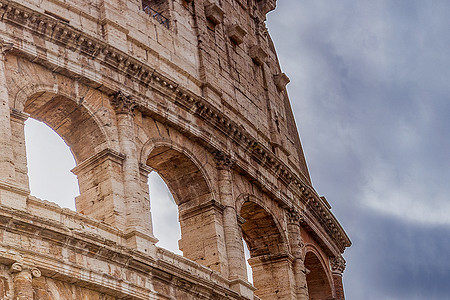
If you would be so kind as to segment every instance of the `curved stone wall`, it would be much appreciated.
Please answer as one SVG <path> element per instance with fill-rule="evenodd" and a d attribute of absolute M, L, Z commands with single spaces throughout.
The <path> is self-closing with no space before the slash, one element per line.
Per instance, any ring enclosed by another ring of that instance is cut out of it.
<path fill-rule="evenodd" d="M 351 242 L 332 213 L 326 199 L 319 196 L 312 186 L 285 87 L 289 80 L 280 70 L 273 45 L 264 23 L 266 14 L 275 8 L 275 0 L 178 0 L 12 1 L 0 0 L 0 233 L 0 296 L 6 299 L 189 299 L 304 299 L 319 297 L 343 299 L 342 279 L 345 263 L 341 255 Z M 57 132 L 71 149 L 77 165 L 72 171 L 78 178 L 80 194 L 76 199 L 76 213 L 30 196 L 23 129 L 26 118 L 41 120 Z M 148 173 L 157 171 L 168 185 L 179 208 L 182 257 L 155 246 L 147 181 Z M 243 239 L 250 250 L 254 284 L 247 282 Z"/>

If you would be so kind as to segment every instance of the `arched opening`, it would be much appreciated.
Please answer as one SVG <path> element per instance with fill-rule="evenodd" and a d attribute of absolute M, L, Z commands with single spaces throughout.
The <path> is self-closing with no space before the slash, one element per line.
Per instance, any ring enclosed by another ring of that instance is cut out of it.
<path fill-rule="evenodd" d="M 307 270 L 307 274 L 306 276 L 308 289 L 309 299 L 312 300 L 332 299 L 332 291 L 331 286 L 323 265 L 317 255 L 311 251 L 306 254 L 304 263 Z"/>
<path fill-rule="evenodd" d="M 249 252 L 247 244 L 244 239 L 242 239 L 244 247 L 244 253 L 246 266 L 247 276 L 247 280 L 251 283 L 253 283 L 253 276 L 252 269 L 248 261 L 251 257 L 250 254 L 250 250 Z"/>
<path fill-rule="evenodd" d="M 286 250 L 286 245 L 282 235 L 272 215 L 261 206 L 254 202 L 250 201 L 245 201 L 242 207 L 239 215 L 246 220 L 242 225 L 242 231 L 244 240 L 247 246 L 251 257 L 248 261 L 252 270 L 253 285 L 257 288 L 254 294 L 263 299 L 284 299 L 290 297 L 293 275 L 290 262 Z"/>
<path fill-rule="evenodd" d="M 177 205 L 183 205 L 188 206 L 197 205 L 208 200 L 211 195 L 211 193 L 203 174 L 194 162 L 187 156 L 181 152 L 166 146 L 160 146 L 153 149 L 147 160 L 147 165 L 157 172 L 163 178 L 171 192 Z"/>
<path fill-rule="evenodd" d="M 56 132 L 65 142 L 70 148 L 73 154 L 77 164 L 81 163 L 93 155 L 99 147 L 106 143 L 106 139 L 100 128 L 89 111 L 83 106 L 63 96 L 47 92 L 39 92 L 28 98 L 24 106 L 24 111 L 29 114 L 33 118 L 46 124 Z"/>
<path fill-rule="evenodd" d="M 207 181 L 206 176 L 199 166 L 188 152 L 164 145 L 153 148 L 147 159 L 146 164 L 159 174 L 167 185 L 178 207 L 181 232 L 181 239 L 179 242 L 180 249 L 185 257 L 220 272 L 225 269 L 225 251 L 223 239 L 223 232 L 220 232 L 222 217 L 220 210 L 213 199 L 213 195 Z M 159 225 L 154 223 L 154 228 Z"/>
<path fill-rule="evenodd" d="M 63 207 L 75 210 L 75 197 L 79 194 L 78 183 L 75 175 L 69 171 L 75 167 L 75 161 L 69 147 L 64 142 L 53 130 L 46 125 L 33 119 L 28 119 L 25 123 L 25 139 L 29 181 L 31 194 L 36 197 L 54 202 Z"/>
<path fill-rule="evenodd" d="M 278 254 L 282 252 L 283 248 L 283 241 L 280 233 L 272 216 L 256 203 L 248 201 L 243 204 L 241 210 L 241 216 L 245 219 L 245 223 L 242 226 L 244 240 L 247 242 L 251 257 L 256 257 L 265 255 Z"/>
<path fill-rule="evenodd" d="M 76 102 L 66 97 L 46 91 L 32 94 L 24 104 L 24 112 L 30 115 L 30 117 L 46 124 L 58 134 L 69 147 L 77 165 L 72 171 L 78 178 L 79 195 L 75 201 L 76 211 L 88 215 L 109 224 L 123 228 L 123 217 L 115 206 L 114 200 L 123 196 L 117 190 L 116 182 L 120 180 L 121 175 L 120 170 L 121 156 L 108 151 L 106 137 L 94 114 L 89 111 L 85 105 Z"/>
<path fill-rule="evenodd" d="M 181 233 L 178 214 L 178 208 L 172 195 L 166 184 L 157 172 L 151 172 L 148 177 L 149 195 L 150 193 L 152 215 L 153 231 L 154 236 L 159 240 L 156 245 L 181 255 L 182 253 L 177 242 L 181 239 Z"/>

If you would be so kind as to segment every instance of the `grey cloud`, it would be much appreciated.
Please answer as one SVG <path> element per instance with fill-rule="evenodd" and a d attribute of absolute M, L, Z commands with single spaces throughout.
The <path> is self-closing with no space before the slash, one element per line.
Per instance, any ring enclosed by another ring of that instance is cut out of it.
<path fill-rule="evenodd" d="M 449 265 L 441 260 L 449 254 L 450 212 L 450 153 L 450 57 L 448 53 L 450 42 L 448 13 L 450 6 L 449 1 L 306 1 L 278 1 L 276 10 L 268 16 L 268 26 L 278 52 L 282 68 L 292 80 L 288 87 L 314 186 L 319 193 L 326 195 L 336 215 L 353 240 L 353 246 L 346 251 L 348 266 L 344 279 L 348 299 L 448 299 Z"/>
<path fill-rule="evenodd" d="M 407 299 L 446 299 L 450 293 L 450 263 L 446 258 L 450 252 L 450 228 L 442 226 L 424 226 L 377 214 L 367 210 L 360 211 L 362 220 L 360 225 L 364 230 L 364 234 L 359 233 L 353 236 L 354 246 L 348 250 L 353 257 L 348 263 L 345 279 L 347 299 L 394 299 L 398 300 Z"/>

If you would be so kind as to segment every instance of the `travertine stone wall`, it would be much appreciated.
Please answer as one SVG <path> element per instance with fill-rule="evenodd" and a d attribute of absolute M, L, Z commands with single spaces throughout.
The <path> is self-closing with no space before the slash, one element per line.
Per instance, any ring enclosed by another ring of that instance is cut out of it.
<path fill-rule="evenodd" d="M 124 0 L 68 1 L 0 0 L 0 192 L 0 299 L 337 299 L 344 299 L 342 280 L 345 263 L 341 255 L 351 242 L 332 213 L 326 199 L 319 196 L 312 186 L 285 88 L 290 79 L 280 69 L 273 44 L 265 26 L 266 14 L 275 8 L 276 0 Z M 77 165 L 72 171 L 78 178 L 80 194 L 75 200 L 77 212 L 73 212 L 30 196 L 24 138 L 24 123 L 29 117 L 44 122 L 62 137 L 73 153 Z M 167 184 L 178 206 L 182 237 L 179 243 L 183 257 L 155 246 L 147 180 L 149 172 L 158 172 Z M 245 265 L 243 239 L 249 248 L 254 283 L 248 282 Z"/>

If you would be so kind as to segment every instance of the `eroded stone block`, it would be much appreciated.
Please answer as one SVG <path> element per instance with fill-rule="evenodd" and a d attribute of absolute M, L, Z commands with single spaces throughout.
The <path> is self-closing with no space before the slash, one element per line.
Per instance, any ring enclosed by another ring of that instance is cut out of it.
<path fill-rule="evenodd" d="M 236 24 L 232 25 L 228 28 L 228 35 L 232 41 L 238 45 L 242 43 L 244 38 L 244 37 L 247 33 L 240 25 Z"/>
<path fill-rule="evenodd" d="M 249 55 L 252 59 L 257 65 L 262 65 L 267 57 L 268 56 L 264 49 L 259 45 L 253 45 L 249 50 Z"/>
<path fill-rule="evenodd" d="M 222 23 L 224 14 L 224 11 L 215 3 L 210 3 L 205 6 L 205 13 L 206 17 L 209 21 L 215 25 Z"/>

